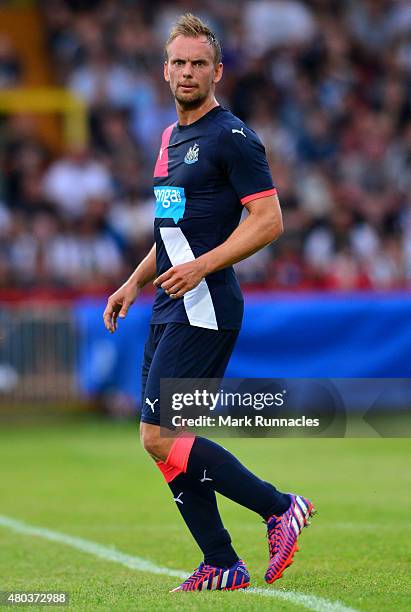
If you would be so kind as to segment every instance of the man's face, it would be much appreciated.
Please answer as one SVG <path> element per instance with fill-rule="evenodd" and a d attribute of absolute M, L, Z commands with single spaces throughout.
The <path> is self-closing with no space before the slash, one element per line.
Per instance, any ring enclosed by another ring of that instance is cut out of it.
<path fill-rule="evenodd" d="M 164 66 L 164 79 L 169 82 L 172 93 L 181 108 L 185 110 L 198 108 L 214 91 L 214 85 L 222 78 L 223 64 L 214 65 L 214 49 L 208 42 L 206 36 L 195 38 L 179 35 L 167 47 L 168 59 Z"/>

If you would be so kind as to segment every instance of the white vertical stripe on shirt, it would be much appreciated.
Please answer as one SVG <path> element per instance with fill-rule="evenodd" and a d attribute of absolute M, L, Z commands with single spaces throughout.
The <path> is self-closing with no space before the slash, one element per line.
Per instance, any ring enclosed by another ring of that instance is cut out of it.
<path fill-rule="evenodd" d="M 198 286 L 186 293 L 183 297 L 186 312 L 190 325 L 211 329 L 218 329 L 214 307 L 209 289 L 205 279 L 202 279 Z M 179 227 L 161 227 L 160 232 L 167 254 L 173 266 L 192 261 L 196 258 L 185 236 Z"/>

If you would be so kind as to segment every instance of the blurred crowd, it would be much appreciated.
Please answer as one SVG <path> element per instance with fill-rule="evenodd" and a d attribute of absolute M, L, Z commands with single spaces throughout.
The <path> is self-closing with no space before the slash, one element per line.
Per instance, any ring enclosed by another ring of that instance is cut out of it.
<path fill-rule="evenodd" d="M 176 1 L 140 0 L 46 0 L 39 2 L 55 84 L 65 86 L 88 103 L 90 138 L 89 147 L 73 147 L 57 157 L 44 143 L 33 116 L 4 117 L 0 125 L 0 287 L 30 287 L 94 288 L 121 283 L 151 246 L 153 201 L 151 182 L 162 130 L 176 119 L 174 103 L 162 76 L 163 46 L 170 27 L 180 13 L 193 11 L 215 30 L 223 46 L 225 74 L 216 94 L 220 103 L 242 119 L 259 134 L 265 146 L 283 210 L 285 233 L 276 243 L 236 266 L 243 284 L 281 289 L 393 289 L 411 286 L 411 2 L 400 0 L 223 0 Z M 0 88 L 19 86 L 25 73 L 6 34 L 0 37 Z"/>

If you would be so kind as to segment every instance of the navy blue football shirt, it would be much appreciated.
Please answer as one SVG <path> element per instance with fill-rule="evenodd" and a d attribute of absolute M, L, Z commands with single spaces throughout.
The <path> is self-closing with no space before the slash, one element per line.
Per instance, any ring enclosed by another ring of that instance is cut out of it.
<path fill-rule="evenodd" d="M 156 258 L 157 276 L 176 265 L 190 261 L 213 249 L 225 241 L 239 224 L 243 204 L 257 198 L 272 195 L 275 191 L 267 162 L 264 148 L 257 135 L 240 120 L 221 106 L 217 106 L 192 124 L 185 126 L 173 124 L 163 132 L 161 146 L 154 173 L 155 215 L 154 229 L 156 245 Z M 151 323 L 178 322 L 211 329 L 240 329 L 243 313 L 243 299 L 240 287 L 232 266 L 209 275 L 180 299 L 171 299 L 161 287 L 157 288 Z"/>

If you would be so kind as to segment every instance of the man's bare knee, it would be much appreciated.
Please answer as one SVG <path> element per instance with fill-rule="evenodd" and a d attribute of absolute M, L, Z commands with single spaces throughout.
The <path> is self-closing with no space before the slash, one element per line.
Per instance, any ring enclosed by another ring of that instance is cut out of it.
<path fill-rule="evenodd" d="M 145 423 L 140 423 L 140 437 L 141 443 L 147 453 L 151 455 L 156 460 L 160 460 L 164 461 L 167 457 L 172 441 L 169 440 L 160 436 L 160 427 L 158 426 Z"/>
<path fill-rule="evenodd" d="M 142 445 L 146 452 L 150 454 L 154 454 L 155 450 L 158 450 L 157 445 L 157 439 L 159 436 L 159 427 L 142 423 L 140 425 L 140 440 Z"/>

